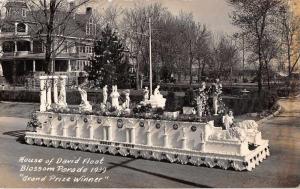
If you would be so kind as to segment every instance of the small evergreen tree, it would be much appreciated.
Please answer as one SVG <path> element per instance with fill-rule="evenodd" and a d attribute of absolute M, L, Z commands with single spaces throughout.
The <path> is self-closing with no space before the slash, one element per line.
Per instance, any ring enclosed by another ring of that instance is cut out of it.
<path fill-rule="evenodd" d="M 105 85 L 111 85 L 118 84 L 118 80 L 122 78 L 124 74 L 128 74 L 128 70 L 124 70 L 124 65 L 127 64 L 123 62 L 124 52 L 124 46 L 118 36 L 116 32 L 114 31 L 107 25 L 101 33 L 100 39 L 95 42 L 94 47 L 94 56 L 90 59 L 90 63 L 85 69 L 89 75 L 89 80 L 92 80 L 99 84 L 100 87 L 103 87 Z"/>

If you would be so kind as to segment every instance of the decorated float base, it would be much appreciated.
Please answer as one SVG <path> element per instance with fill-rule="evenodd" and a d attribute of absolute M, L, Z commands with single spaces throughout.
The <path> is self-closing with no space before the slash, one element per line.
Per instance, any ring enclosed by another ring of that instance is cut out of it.
<path fill-rule="evenodd" d="M 166 160 L 172 163 L 188 164 L 197 166 L 218 167 L 224 169 L 232 169 L 240 171 L 246 170 L 250 171 L 260 164 L 269 154 L 268 140 L 261 139 L 261 133 L 255 128 L 255 122 L 251 121 L 247 121 L 239 124 L 237 128 L 229 131 L 213 126 L 213 122 L 207 123 L 144 119 L 101 116 L 93 115 L 71 114 L 60 114 L 49 112 L 38 112 L 37 116 L 42 125 L 36 132 L 27 132 L 25 137 L 26 143 L 58 148 L 88 151 L 98 153 L 108 153 L 114 155 L 130 156 L 136 158 L 141 158 L 161 161 Z"/>

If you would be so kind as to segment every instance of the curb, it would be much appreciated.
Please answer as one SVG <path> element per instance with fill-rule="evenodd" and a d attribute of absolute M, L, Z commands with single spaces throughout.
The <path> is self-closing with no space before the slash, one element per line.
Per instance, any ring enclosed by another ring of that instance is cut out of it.
<path fill-rule="evenodd" d="M 278 107 L 278 108 L 275 112 L 268 116 L 259 120 L 259 121 L 256 122 L 259 124 L 261 124 L 266 121 L 276 116 L 281 112 L 282 108 L 278 102 L 278 100 L 275 105 L 279 106 Z"/>

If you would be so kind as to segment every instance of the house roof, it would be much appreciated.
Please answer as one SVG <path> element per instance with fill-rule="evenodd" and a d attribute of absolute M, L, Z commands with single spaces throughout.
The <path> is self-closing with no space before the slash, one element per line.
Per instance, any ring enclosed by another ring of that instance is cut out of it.
<path fill-rule="evenodd" d="M 89 21 L 89 19 L 93 16 L 90 14 L 71 13 L 65 10 L 60 10 L 55 13 L 54 21 L 56 24 L 55 33 L 59 35 L 72 37 L 85 38 L 89 37 L 89 38 L 93 37 L 86 34 L 86 25 Z M 10 15 L 6 16 L 3 20 L 3 26 L 17 22 L 22 22 L 27 23 L 29 27 L 28 31 L 30 35 L 41 34 L 46 34 L 46 24 L 48 21 L 48 16 L 45 16 L 44 10 L 35 10 L 33 11 L 28 11 L 26 17 L 23 17 L 17 14 L 15 15 Z M 6 3 L 6 6 L 15 6 L 24 5 L 24 2 L 18 2 L 10 1 Z"/>

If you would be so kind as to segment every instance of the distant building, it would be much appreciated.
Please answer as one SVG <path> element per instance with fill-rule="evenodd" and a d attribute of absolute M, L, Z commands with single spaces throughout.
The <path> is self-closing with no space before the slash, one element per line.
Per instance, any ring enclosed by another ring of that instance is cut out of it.
<path fill-rule="evenodd" d="M 4 6 L 6 11 L 1 21 L 0 36 L 0 52 L 1 50 L 0 60 L 3 69 L 3 73 L 7 81 L 14 84 L 24 84 L 28 77 L 36 78 L 36 76 L 44 74 L 45 48 L 44 45 L 46 36 L 44 31 L 38 23 L 37 24 L 34 17 L 42 14 L 41 10 L 29 10 L 25 0 L 9 0 Z M 56 27 L 54 34 L 55 41 L 53 47 L 56 51 L 55 56 L 52 57 L 52 71 L 56 74 L 69 75 L 69 84 L 74 84 L 78 82 L 77 78 L 84 72 L 84 66 L 88 63 L 88 59 L 92 54 L 94 50 L 93 49 L 94 39 L 97 32 L 97 26 L 94 19 L 91 7 L 87 7 L 85 13 L 79 13 L 75 12 L 65 26 Z M 59 19 L 65 15 L 70 13 L 66 10 L 57 13 L 56 19 Z M 69 4 L 69 9 L 71 9 L 75 6 L 73 2 Z M 63 34 L 61 31 L 61 27 L 65 27 Z"/>

